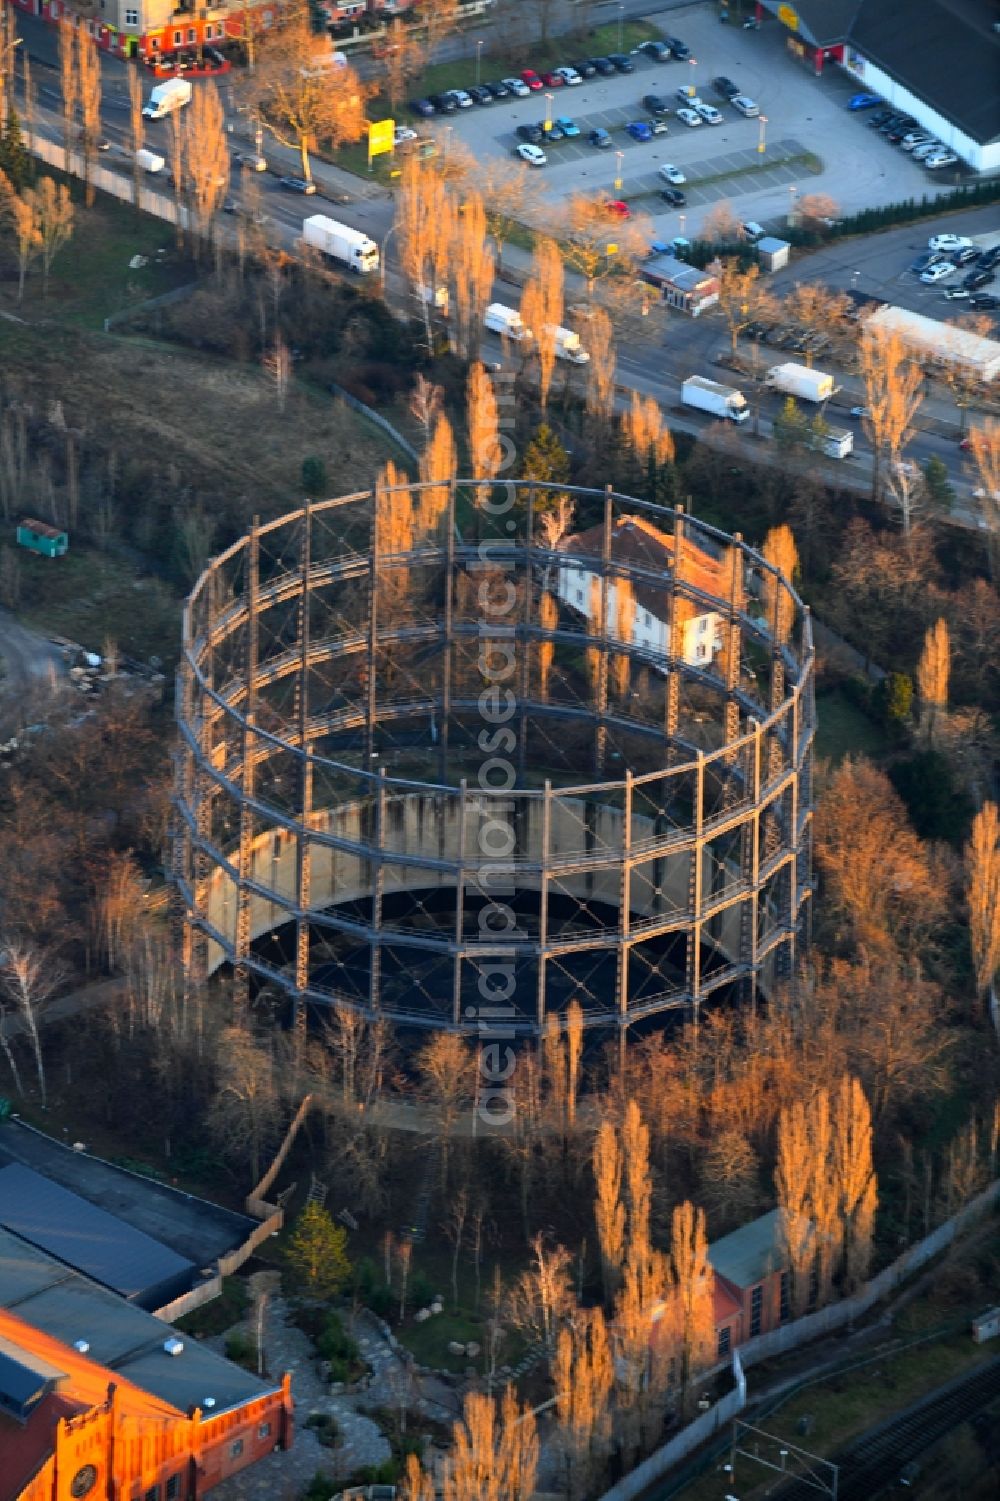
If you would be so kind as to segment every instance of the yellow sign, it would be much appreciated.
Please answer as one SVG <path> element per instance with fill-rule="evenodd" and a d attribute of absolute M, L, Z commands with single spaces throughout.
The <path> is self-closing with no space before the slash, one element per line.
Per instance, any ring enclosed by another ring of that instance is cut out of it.
<path fill-rule="evenodd" d="M 618 252 L 618 247 L 617 243 L 609 243 L 606 248 L 606 255 L 611 256 Z"/>
<path fill-rule="evenodd" d="M 779 20 L 791 30 L 796 31 L 799 26 L 799 18 L 794 8 L 787 4 L 781 4 L 778 8 L 777 15 Z"/>
<path fill-rule="evenodd" d="M 368 134 L 368 151 L 369 159 L 377 155 L 393 151 L 395 143 L 395 122 L 392 118 L 370 123 Z"/>

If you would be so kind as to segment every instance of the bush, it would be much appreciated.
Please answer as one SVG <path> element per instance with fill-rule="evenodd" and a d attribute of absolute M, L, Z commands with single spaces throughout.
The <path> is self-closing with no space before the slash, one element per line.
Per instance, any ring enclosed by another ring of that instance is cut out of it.
<path fill-rule="evenodd" d="M 960 845 L 972 816 L 973 808 L 970 799 L 956 784 L 950 763 L 939 751 L 924 750 L 892 767 L 889 774 L 894 787 L 906 805 L 913 826 L 922 838 L 945 840 Z"/>
<path fill-rule="evenodd" d="M 228 1336 L 225 1342 L 225 1353 L 227 1358 L 234 1363 L 252 1371 L 256 1371 L 258 1363 L 258 1349 L 255 1339 L 244 1333 L 238 1332 Z"/>
<path fill-rule="evenodd" d="M 419 1308 L 424 1307 L 432 1301 L 436 1291 L 436 1287 L 423 1272 L 418 1270 L 413 1275 L 409 1282 L 407 1290 L 407 1302 L 410 1307 Z"/>
<path fill-rule="evenodd" d="M 302 489 L 307 496 L 317 498 L 325 494 L 327 486 L 326 468 L 323 460 L 315 456 L 308 456 L 302 461 L 301 472 Z"/>
<path fill-rule="evenodd" d="M 357 1343 L 346 1331 L 338 1314 L 330 1309 L 326 1314 L 322 1329 L 315 1341 L 317 1351 L 321 1357 L 331 1362 L 341 1362 L 347 1365 L 359 1360 L 360 1352 Z M 346 1379 L 339 1377 L 333 1379 Z"/>
<path fill-rule="evenodd" d="M 221 1295 L 210 1302 L 177 1320 L 175 1325 L 180 1331 L 193 1335 L 214 1335 L 222 1333 L 244 1318 L 250 1301 L 245 1283 L 239 1277 L 225 1277 L 223 1282 Z"/>
<path fill-rule="evenodd" d="M 318 1442 L 324 1447 L 333 1448 L 341 1441 L 341 1432 L 336 1420 L 331 1414 L 323 1413 L 313 1413 L 306 1419 L 304 1427 L 315 1431 Z M 323 1501 L 329 1501 L 326 1495 Z"/>
<path fill-rule="evenodd" d="M 301 1501 L 329 1501 L 334 1489 L 334 1482 L 330 1476 L 326 1475 L 321 1471 L 317 1471 L 312 1480 L 302 1494 Z"/>

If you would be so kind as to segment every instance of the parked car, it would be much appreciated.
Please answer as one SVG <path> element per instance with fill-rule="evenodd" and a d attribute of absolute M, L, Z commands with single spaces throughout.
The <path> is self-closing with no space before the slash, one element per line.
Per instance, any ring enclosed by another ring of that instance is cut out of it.
<path fill-rule="evenodd" d="M 608 57 L 599 56 L 591 59 L 595 72 L 603 76 L 612 76 L 616 70 L 613 64 Z"/>
<path fill-rule="evenodd" d="M 506 82 L 502 80 L 488 82 L 485 86 L 494 100 L 508 98 L 512 96 L 512 91 Z"/>
<path fill-rule="evenodd" d="M 976 246 L 972 245 L 967 245 L 959 248 L 950 254 L 950 258 L 956 266 L 961 266 L 966 265 L 972 262 L 978 262 L 978 251 Z"/>
<path fill-rule="evenodd" d="M 453 98 L 460 109 L 464 109 L 471 108 L 474 102 L 470 93 L 462 89 L 455 89 L 448 91 Z"/>
<path fill-rule="evenodd" d="M 621 220 L 625 220 L 631 218 L 631 211 L 628 205 L 622 200 L 610 200 L 605 202 L 604 206 L 607 213 L 612 217 Z"/>
<path fill-rule="evenodd" d="M 591 145 L 600 149 L 608 149 L 614 144 L 611 136 L 605 128 L 595 128 L 589 132 L 587 139 Z"/>
<path fill-rule="evenodd" d="M 894 144 L 899 144 L 903 138 L 915 128 L 918 123 L 911 118 L 907 117 L 895 125 L 885 132 L 887 139 Z"/>
<path fill-rule="evenodd" d="M 651 114 L 655 116 L 668 115 L 671 111 L 672 106 L 666 97 L 655 94 L 645 94 L 642 99 L 643 107 Z"/>
<path fill-rule="evenodd" d="M 564 138 L 564 134 L 557 120 L 539 121 L 539 128 L 543 141 L 550 142 L 558 142 Z"/>
<path fill-rule="evenodd" d="M 958 155 L 946 150 L 942 150 L 928 154 L 923 159 L 923 165 L 930 170 L 935 170 L 957 164 L 959 160 Z"/>
<path fill-rule="evenodd" d="M 680 185 L 686 183 L 686 176 L 675 164 L 664 163 L 658 169 L 658 175 L 663 178 L 672 185 Z"/>
<path fill-rule="evenodd" d="M 669 45 L 663 41 L 647 41 L 640 44 L 638 51 L 657 62 L 668 62 L 671 57 L 671 51 Z"/>
<path fill-rule="evenodd" d="M 675 97 L 680 103 L 686 107 L 694 107 L 702 102 L 693 85 L 683 85 L 675 90 Z"/>
<path fill-rule="evenodd" d="M 491 105 L 493 101 L 493 95 L 490 89 L 484 85 L 474 85 L 469 88 L 468 93 L 476 104 L 481 105 Z"/>
<path fill-rule="evenodd" d="M 903 124 L 906 130 L 913 128 L 916 123 L 907 116 L 898 112 L 890 115 L 889 118 L 878 127 L 880 133 L 886 134 L 891 131 L 897 129 L 899 125 Z"/>
<path fill-rule="evenodd" d="M 859 111 L 868 109 L 876 106 L 881 103 L 880 97 L 869 93 L 859 93 L 852 96 L 849 100 L 847 108 L 852 111 Z"/>
<path fill-rule="evenodd" d="M 928 239 L 928 249 L 939 253 L 950 254 L 974 243 L 969 237 L 946 232 L 937 234 Z"/>
<path fill-rule="evenodd" d="M 526 83 L 521 78 L 507 77 L 502 80 L 503 85 L 508 89 L 510 95 L 520 98 L 528 97 L 531 91 Z"/>
<path fill-rule="evenodd" d="M 949 301 L 956 300 L 971 300 L 972 293 L 969 289 L 963 286 L 963 287 L 945 289 L 943 296 Z"/>
<path fill-rule="evenodd" d="M 255 172 L 263 172 L 267 170 L 267 161 L 263 155 L 256 153 L 243 153 L 238 155 L 236 159 L 240 166 L 247 170 Z M 416 132 L 405 126 L 395 126 L 394 137 L 395 143 L 399 144 L 403 140 L 416 138 Z"/>
<path fill-rule="evenodd" d="M 978 260 L 978 265 L 985 269 L 991 269 L 1000 263 L 1000 243 L 981 253 Z"/>
<path fill-rule="evenodd" d="M 519 140 L 539 145 L 544 139 L 544 131 L 541 125 L 532 123 L 518 125 L 515 132 Z"/>
<path fill-rule="evenodd" d="M 914 131 L 907 134 L 899 142 L 900 149 L 907 152 L 912 151 L 919 146 L 934 142 L 936 138 L 930 133 L 923 131 Z"/>
<path fill-rule="evenodd" d="M 681 190 L 674 188 L 665 188 L 660 191 L 661 199 L 674 207 L 683 207 L 686 203 L 686 196 Z"/>
<path fill-rule="evenodd" d="M 765 236 L 766 232 L 764 226 L 757 221 L 750 220 L 742 222 L 740 226 L 742 236 L 750 243 L 755 244 Z"/>
<path fill-rule="evenodd" d="M 593 59 L 586 59 L 576 62 L 572 66 L 582 79 L 592 78 L 596 75 L 597 71 L 596 65 Z"/>
<path fill-rule="evenodd" d="M 421 98 L 411 101 L 409 108 L 412 113 L 420 117 L 429 117 L 435 114 L 435 106 L 428 98 Z"/>
<path fill-rule="evenodd" d="M 976 291 L 985 286 L 989 285 L 994 279 L 992 271 L 976 268 L 963 278 L 963 285 L 971 291 Z"/>
<path fill-rule="evenodd" d="M 719 110 L 710 104 L 704 103 L 699 103 L 693 107 L 703 120 L 710 125 L 717 126 L 723 124 L 723 117 Z"/>
<path fill-rule="evenodd" d="M 731 105 L 740 113 L 746 117 L 757 117 L 759 114 L 759 107 L 755 101 L 748 96 L 742 95 L 737 95 L 730 100 Z"/>
<path fill-rule="evenodd" d="M 909 269 L 912 273 L 920 274 L 933 264 L 943 259 L 942 252 L 934 250 L 927 250 L 918 255 L 914 261 L 910 264 Z"/>
<path fill-rule="evenodd" d="M 870 118 L 867 122 L 870 128 L 878 129 L 894 117 L 894 111 L 890 108 L 885 108 Z"/>
<path fill-rule="evenodd" d="M 992 294 L 981 294 L 974 294 L 970 300 L 972 306 L 978 309 L 987 310 L 992 310 L 1000 307 L 1000 297 Z"/>
<path fill-rule="evenodd" d="M 675 113 L 677 118 L 688 127 L 692 128 L 700 126 L 703 122 L 701 117 L 693 108 L 679 108 Z"/>
<path fill-rule="evenodd" d="M 548 159 L 538 145 L 530 143 L 521 143 L 515 149 L 516 155 L 530 166 L 541 167 L 545 165 Z"/>
<path fill-rule="evenodd" d="M 635 72 L 635 65 L 631 58 L 627 54 L 621 53 L 613 53 L 608 55 L 608 59 L 612 64 L 616 71 L 625 74 L 629 74 Z"/>
<path fill-rule="evenodd" d="M 554 74 L 559 77 L 564 85 L 569 86 L 576 86 L 582 84 L 583 80 L 579 72 L 573 66 L 563 66 L 554 70 Z"/>
<path fill-rule="evenodd" d="M 314 181 L 297 176 L 291 175 L 279 177 L 279 185 L 288 190 L 308 196 L 316 194 L 317 188 Z"/>
<path fill-rule="evenodd" d="M 859 419 L 870 417 L 870 412 L 868 407 L 864 405 L 855 405 L 850 408 L 850 416 Z"/>
<path fill-rule="evenodd" d="M 936 261 L 921 273 L 920 279 L 923 284 L 933 285 L 951 275 L 955 272 L 956 268 L 951 261 Z"/>
<path fill-rule="evenodd" d="M 430 101 L 436 111 L 443 114 L 458 112 L 458 101 L 450 91 L 430 96 Z"/>
<path fill-rule="evenodd" d="M 573 120 L 568 117 L 558 117 L 555 123 L 561 131 L 563 136 L 567 138 L 574 138 L 579 137 L 581 133 L 580 128 Z"/>
<path fill-rule="evenodd" d="M 937 141 L 930 141 L 914 148 L 912 154 L 914 160 L 923 161 L 928 157 L 939 153 L 945 149 L 941 143 Z"/>
<path fill-rule="evenodd" d="M 668 36 L 663 39 L 669 48 L 672 56 L 681 61 L 686 61 L 690 59 L 691 55 L 691 48 L 681 40 L 675 37 Z"/>
<path fill-rule="evenodd" d="M 720 96 L 728 101 L 740 95 L 740 88 L 730 79 L 722 74 L 712 79 L 712 86 Z"/>
<path fill-rule="evenodd" d="M 626 131 L 634 140 L 646 142 L 652 139 L 653 132 L 649 123 L 643 120 L 635 120 L 627 123 L 625 127 Z"/>
<path fill-rule="evenodd" d="M 653 117 L 649 123 L 653 136 L 669 134 L 669 126 L 666 119 L 658 117 Z"/>
<path fill-rule="evenodd" d="M 527 67 L 520 73 L 521 80 L 527 87 L 531 91 L 540 91 L 543 87 L 542 79 L 536 71 Z"/>

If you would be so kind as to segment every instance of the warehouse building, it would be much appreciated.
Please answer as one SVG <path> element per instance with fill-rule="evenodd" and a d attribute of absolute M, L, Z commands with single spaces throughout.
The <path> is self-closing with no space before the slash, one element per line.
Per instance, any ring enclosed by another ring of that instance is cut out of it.
<path fill-rule="evenodd" d="M 1000 13 L 992 0 L 757 0 L 757 17 L 774 16 L 787 32 L 787 48 L 820 73 L 830 62 L 844 68 L 864 90 L 878 95 L 897 110 L 907 112 L 977 173 L 992 173 L 1000 167 Z"/>
<path fill-rule="evenodd" d="M 866 327 L 878 327 L 897 334 L 922 360 L 931 363 L 959 366 L 984 383 L 992 382 L 1000 373 L 1000 342 L 952 325 L 891 305 L 882 305 L 865 319 Z"/>

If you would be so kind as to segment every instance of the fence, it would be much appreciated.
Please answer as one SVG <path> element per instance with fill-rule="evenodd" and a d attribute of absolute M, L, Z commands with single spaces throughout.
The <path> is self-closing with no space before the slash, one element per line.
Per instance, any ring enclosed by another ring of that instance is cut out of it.
<path fill-rule="evenodd" d="M 387 419 L 339 385 L 331 382 L 330 388 L 331 392 L 347 403 L 351 408 L 379 426 L 403 451 L 415 463 L 419 463 L 419 455 L 415 448 L 409 443 Z"/>
<path fill-rule="evenodd" d="M 785 1353 L 854 1322 L 899 1285 L 945 1250 L 966 1226 L 1000 1204 L 1000 1178 L 921 1241 L 915 1244 L 864 1286 L 858 1293 L 741 1344 L 732 1363 L 737 1377 L 737 1389 L 699 1417 L 642 1463 L 634 1472 L 602 1496 L 599 1501 L 630 1501 L 701 1445 L 747 1404 L 743 1369 Z M 720 1366 L 704 1374 L 707 1380 L 726 1367 Z"/>
<path fill-rule="evenodd" d="M 196 282 L 190 282 L 121 310 L 104 319 L 104 332 L 109 332 L 113 326 L 120 322 L 131 319 L 142 313 L 159 307 L 171 305 L 186 299 L 196 291 L 200 284 Z M 147 910 L 149 910 L 149 903 L 147 898 Z"/>
<path fill-rule="evenodd" d="M 139 209 L 172 224 L 180 223 L 182 228 L 188 228 L 188 214 L 184 205 L 179 205 L 171 198 L 143 185 L 139 194 Z M 134 203 L 134 186 L 131 176 L 126 177 L 99 163 L 93 163 L 89 174 L 90 180 L 95 188 L 130 204 Z M 67 170 L 67 155 L 62 145 L 34 131 L 25 130 L 24 139 L 28 150 L 41 160 L 63 172 Z M 85 175 L 85 164 L 81 153 L 71 150 L 68 155 L 69 173 L 82 179 Z"/>

